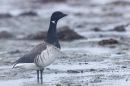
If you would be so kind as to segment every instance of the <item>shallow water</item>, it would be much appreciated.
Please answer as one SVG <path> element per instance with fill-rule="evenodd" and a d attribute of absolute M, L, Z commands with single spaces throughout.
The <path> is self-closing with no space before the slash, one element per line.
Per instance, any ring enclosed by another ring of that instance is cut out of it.
<path fill-rule="evenodd" d="M 46 31 L 48 28 L 49 18 L 52 12 L 56 10 L 61 10 L 69 14 L 69 16 L 63 19 L 58 23 L 58 27 L 66 25 L 70 27 L 78 33 L 87 38 L 80 40 L 76 40 L 67 42 L 65 41 L 60 41 L 62 48 L 61 50 L 64 54 L 66 56 L 57 60 L 51 65 L 46 68 L 43 75 L 44 77 L 43 81 L 45 86 L 56 86 L 56 84 L 60 84 L 63 86 L 68 86 L 69 83 L 72 86 L 80 85 L 83 86 L 127 86 L 130 84 L 129 73 L 130 69 L 129 64 L 130 66 L 129 57 L 130 56 L 129 49 L 129 41 L 130 37 L 129 32 L 130 32 L 129 27 L 130 26 L 126 27 L 126 32 L 107 31 L 114 28 L 115 26 L 129 23 L 129 17 L 130 19 L 129 13 L 130 9 L 129 8 L 130 5 L 109 5 L 113 0 L 99 0 L 103 2 L 100 3 L 95 0 L 90 0 L 86 3 L 80 2 L 80 4 L 73 1 L 65 3 L 58 3 L 58 8 L 56 3 L 52 3 L 42 4 L 38 2 L 34 3 L 33 1 L 29 0 L 10 0 L 12 1 L 5 0 L 1 0 L 0 7 L 1 8 L 0 13 L 4 13 L 9 12 L 15 17 L 7 19 L 0 19 L 0 31 L 4 30 L 14 34 L 17 38 L 21 38 L 27 36 L 28 34 L 35 33 L 39 31 Z M 32 40 L 0 39 L 0 85 L 3 86 L 42 86 L 37 84 L 36 75 L 36 71 L 29 71 L 17 69 L 12 69 L 11 63 L 17 59 L 25 54 L 37 44 L 43 40 Z M 108 45 L 103 45 L 105 46 L 98 45 L 98 41 L 104 39 L 108 39 L 110 38 L 114 38 L 118 40 L 120 44 Z M 33 10 L 37 12 L 39 16 L 31 17 L 17 17 L 17 15 L 24 11 L 28 11 L 29 10 Z M 99 27 L 104 31 L 97 32 L 90 30 L 95 27 Z M 72 70 L 80 72 L 78 73 L 68 73 L 67 70 Z M 109 15 L 109 13 L 118 13 L 122 15 L 117 15 Z M 18 50 L 20 52 L 11 54 L 10 52 Z M 48 8 L 52 8 L 49 11 Z M 79 24 L 82 27 L 78 27 Z M 77 15 L 79 13 L 82 15 Z"/>

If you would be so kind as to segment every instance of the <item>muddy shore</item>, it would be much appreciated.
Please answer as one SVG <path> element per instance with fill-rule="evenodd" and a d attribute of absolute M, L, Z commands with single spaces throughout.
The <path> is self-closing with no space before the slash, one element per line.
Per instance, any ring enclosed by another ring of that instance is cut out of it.
<path fill-rule="evenodd" d="M 101 2 L 97 2 L 97 0 L 86 0 L 88 1 L 81 0 L 81 2 L 70 1 L 64 2 L 56 2 L 46 3 L 35 0 L 34 1 L 28 0 L 21 0 L 23 1 L 17 0 L 18 1 L 13 0 L 7 1 L 9 0 L 3 0 L 0 4 L 1 9 L 0 14 L 6 14 L 8 13 L 12 16 L 5 18 L 0 18 L 0 31 L 7 31 L 13 37 L 9 38 L 0 38 L 0 86 L 59 86 L 130 86 L 130 78 L 129 80 L 130 70 L 130 30 L 129 22 L 130 24 L 130 2 L 125 0 L 117 1 L 119 0 L 98 0 Z M 61 51 L 63 52 L 65 56 L 57 60 L 51 65 L 46 68 L 43 75 L 43 85 L 37 84 L 36 71 L 31 70 L 29 71 L 18 69 L 13 69 L 11 64 L 20 57 L 25 54 L 37 44 L 38 44 L 44 40 L 34 40 L 22 39 L 30 34 L 34 34 L 40 31 L 47 31 L 49 22 L 49 18 L 51 13 L 56 10 L 60 10 L 70 15 L 65 18 L 58 23 L 58 28 L 65 26 L 68 26 L 78 34 L 86 38 L 83 39 L 77 39 L 70 41 L 64 41 L 60 40 L 61 45 L 62 47 Z M 33 16 L 26 14 L 26 16 L 21 16 L 20 14 L 24 13 L 25 12 L 33 11 L 37 14 Z M 104 44 L 100 44 L 98 43 L 103 40 L 108 40 L 108 42 Z M 116 43 L 110 43 L 110 39 L 113 39 L 119 42 Z"/>

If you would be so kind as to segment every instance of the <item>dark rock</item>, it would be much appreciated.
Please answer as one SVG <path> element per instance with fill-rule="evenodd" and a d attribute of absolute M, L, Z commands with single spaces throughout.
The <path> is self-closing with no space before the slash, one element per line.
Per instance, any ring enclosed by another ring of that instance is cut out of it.
<path fill-rule="evenodd" d="M 52 70 L 50 68 L 46 68 L 46 70 Z"/>
<path fill-rule="evenodd" d="M 47 34 L 47 32 L 40 31 L 42 32 L 39 32 L 35 34 L 31 34 L 26 37 L 25 38 L 25 39 L 36 40 L 45 39 L 45 38 Z"/>
<path fill-rule="evenodd" d="M 75 70 L 67 70 L 68 73 L 81 73 L 79 71 Z"/>
<path fill-rule="evenodd" d="M 0 18 L 9 18 L 14 17 L 10 14 L 9 13 L 5 14 L 0 14 Z"/>
<path fill-rule="evenodd" d="M 85 62 L 85 64 L 89 64 L 87 63 Z"/>
<path fill-rule="evenodd" d="M 60 84 L 56 84 L 56 86 L 63 86 Z"/>
<path fill-rule="evenodd" d="M 103 72 L 105 70 L 101 69 L 100 68 L 99 72 Z"/>
<path fill-rule="evenodd" d="M 100 41 L 97 43 L 100 45 L 112 44 L 116 44 L 120 43 L 116 40 L 111 38 L 112 39 L 108 39 Z"/>
<path fill-rule="evenodd" d="M 120 55 L 123 54 L 127 54 L 124 52 L 117 52 L 119 53 L 115 53 Z"/>
<path fill-rule="evenodd" d="M 59 73 L 57 72 L 56 70 L 55 74 Z"/>
<path fill-rule="evenodd" d="M 80 66 L 82 63 L 79 63 Z"/>
<path fill-rule="evenodd" d="M 81 24 L 75 26 L 78 28 L 82 28 L 86 26 L 85 25 Z"/>
<path fill-rule="evenodd" d="M 64 27 L 57 29 L 58 38 L 61 40 L 66 41 L 70 41 L 76 39 L 81 39 L 85 37 L 78 35 L 75 31 L 71 30 L 68 26 L 64 26 Z M 45 38 L 47 34 L 47 32 L 37 32 L 39 33 L 32 35 L 34 34 L 31 34 L 24 38 L 27 39 L 35 39 L 36 40 L 45 39 Z"/>
<path fill-rule="evenodd" d="M 126 66 L 122 66 L 121 68 L 128 68 Z"/>
<path fill-rule="evenodd" d="M 46 2 L 65 2 L 67 0 L 41 0 L 39 1 Z"/>
<path fill-rule="evenodd" d="M 115 17 L 119 16 L 123 16 L 123 14 L 122 13 L 118 13 L 114 12 L 116 13 L 107 13 L 106 16 L 114 16 L 112 17 L 116 16 Z"/>
<path fill-rule="evenodd" d="M 68 86 L 81 86 L 83 85 L 77 84 L 68 84 Z"/>
<path fill-rule="evenodd" d="M 28 11 L 30 12 L 24 12 L 19 15 L 20 16 L 37 16 L 37 13 L 33 11 Z"/>
<path fill-rule="evenodd" d="M 115 1 L 111 3 L 108 3 L 108 5 L 130 5 L 130 2 L 126 1 Z"/>
<path fill-rule="evenodd" d="M 112 45 L 113 46 L 109 46 L 109 48 L 116 48 L 116 46 Z"/>
<path fill-rule="evenodd" d="M 90 69 L 90 71 L 97 71 L 94 69 Z"/>
<path fill-rule="evenodd" d="M 121 26 L 117 26 L 113 29 L 109 30 L 110 31 L 115 31 L 122 32 L 126 31 L 125 28 L 125 26 L 123 25 L 119 25 Z"/>
<path fill-rule="evenodd" d="M 101 34 L 99 36 L 100 38 L 105 36 Z"/>
<path fill-rule="evenodd" d="M 129 48 L 124 48 L 121 50 L 129 50 Z"/>
<path fill-rule="evenodd" d="M 121 26 L 117 26 L 112 30 L 115 31 L 122 32 L 126 31 L 124 25 L 119 25 Z"/>
<path fill-rule="evenodd" d="M 76 39 L 81 39 L 85 37 L 78 35 L 75 31 L 71 30 L 68 26 L 64 26 L 64 27 L 59 28 L 57 31 L 58 36 L 60 40 L 66 41 L 70 41 Z"/>
<path fill-rule="evenodd" d="M 128 81 L 128 78 L 125 80 Z"/>
<path fill-rule="evenodd" d="M 101 31 L 101 29 L 97 27 L 93 28 L 92 30 L 96 32 Z"/>
<path fill-rule="evenodd" d="M 82 13 L 76 13 L 73 15 L 78 16 L 84 16 L 84 14 Z"/>
<path fill-rule="evenodd" d="M 11 54 L 20 53 L 20 51 L 19 50 L 15 50 L 15 51 L 8 52 Z"/>
<path fill-rule="evenodd" d="M 12 38 L 14 36 L 6 31 L 1 31 L 0 34 L 0 38 Z"/>
<path fill-rule="evenodd" d="M 81 70 L 81 74 L 82 73 L 85 71 Z"/>

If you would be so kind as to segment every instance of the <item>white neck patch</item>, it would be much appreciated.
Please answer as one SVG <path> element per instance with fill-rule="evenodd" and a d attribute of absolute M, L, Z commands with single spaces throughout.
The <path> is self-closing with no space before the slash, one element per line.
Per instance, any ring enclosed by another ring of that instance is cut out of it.
<path fill-rule="evenodd" d="M 51 22 L 55 24 L 55 21 L 53 21 Z"/>

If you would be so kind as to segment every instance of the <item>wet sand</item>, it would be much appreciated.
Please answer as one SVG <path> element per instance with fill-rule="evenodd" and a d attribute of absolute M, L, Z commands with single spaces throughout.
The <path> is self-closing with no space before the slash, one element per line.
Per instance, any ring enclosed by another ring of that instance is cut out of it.
<path fill-rule="evenodd" d="M 130 61 L 129 44 L 130 34 L 129 26 L 125 27 L 126 31 L 125 32 L 111 31 L 110 30 L 117 26 L 121 25 L 125 25 L 129 23 L 130 18 L 129 13 L 130 9 L 129 8 L 130 4 L 121 2 L 117 4 L 118 3 L 113 3 L 109 0 L 100 0 L 105 2 L 100 3 L 95 0 L 88 1 L 86 4 L 82 3 L 78 4 L 73 2 L 62 3 L 58 4 L 59 6 L 58 8 L 56 3 L 48 3 L 43 5 L 38 2 L 34 5 L 34 3 L 29 0 L 23 0 L 22 4 L 26 6 L 20 5 L 21 0 L 7 2 L 7 0 L 3 1 L 1 7 L 5 10 L 1 10 L 0 13 L 9 12 L 15 17 L 12 18 L 0 19 L 0 31 L 8 31 L 16 37 L 12 39 L 0 39 L 0 85 L 3 86 L 42 86 L 42 85 L 37 84 L 36 71 L 29 71 L 18 69 L 13 69 L 11 63 L 18 59 L 20 57 L 25 54 L 37 44 L 43 41 L 41 40 L 23 40 L 19 39 L 31 34 L 35 33 L 39 31 L 46 31 L 48 28 L 49 18 L 52 12 L 56 10 L 61 10 L 69 14 L 69 16 L 63 19 L 58 23 L 58 27 L 64 26 L 68 26 L 70 27 L 79 34 L 87 38 L 84 39 L 77 40 L 71 41 L 60 41 L 62 47 L 61 51 L 65 54 L 65 57 L 60 58 L 51 65 L 46 68 L 43 74 L 43 85 L 46 86 L 56 86 L 58 83 L 62 86 L 120 86 L 128 86 L 130 83 L 129 74 L 130 76 Z M 25 17 L 21 16 L 17 18 L 17 15 L 24 11 L 28 10 L 33 10 L 37 12 L 39 16 L 29 17 L 31 16 Z M 99 45 L 98 42 L 104 39 L 108 39 L 113 38 L 118 40 L 118 44 Z M 99 29 L 103 30 L 98 32 L 91 30 L 96 27 L 101 28 Z M 17 8 L 13 5 L 16 4 Z M 28 2 L 31 5 L 27 5 Z M 18 50 L 20 52 L 14 52 Z M 49 10 L 47 9 L 53 7 Z M 25 5 L 25 1 L 27 1 Z"/>

